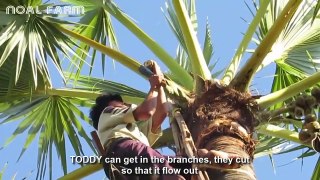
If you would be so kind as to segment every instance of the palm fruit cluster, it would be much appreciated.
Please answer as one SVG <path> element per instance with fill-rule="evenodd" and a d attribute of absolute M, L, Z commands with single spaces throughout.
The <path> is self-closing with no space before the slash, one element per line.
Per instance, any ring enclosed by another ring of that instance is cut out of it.
<path fill-rule="evenodd" d="M 294 111 L 292 112 L 296 118 L 303 118 L 304 120 L 301 131 L 300 131 L 299 135 L 299 139 L 304 143 L 308 144 L 310 143 L 314 149 L 318 152 L 320 152 L 320 125 L 315 114 L 314 113 L 313 109 L 320 105 L 320 87 L 316 87 L 311 90 L 311 95 L 307 95 L 305 94 L 298 97 L 296 99 L 291 105 L 290 109 Z"/>

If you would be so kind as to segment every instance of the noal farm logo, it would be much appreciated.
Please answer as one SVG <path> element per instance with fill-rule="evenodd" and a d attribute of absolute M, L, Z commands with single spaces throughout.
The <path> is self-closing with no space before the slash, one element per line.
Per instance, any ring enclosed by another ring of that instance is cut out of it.
<path fill-rule="evenodd" d="M 47 6 L 44 10 L 42 7 L 42 9 L 37 6 L 23 6 L 19 5 L 21 6 L 10 6 L 6 7 L 6 14 L 45 14 L 53 14 L 72 15 L 77 15 L 84 14 L 84 7 L 82 6 Z"/>

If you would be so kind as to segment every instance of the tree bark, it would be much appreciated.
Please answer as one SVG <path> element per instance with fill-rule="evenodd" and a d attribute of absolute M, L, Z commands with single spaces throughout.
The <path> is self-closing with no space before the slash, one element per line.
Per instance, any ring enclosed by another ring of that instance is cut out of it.
<path fill-rule="evenodd" d="M 235 169 L 224 170 L 214 169 L 207 169 L 207 172 L 210 178 L 210 179 L 221 180 L 254 180 L 256 179 L 253 167 L 252 160 L 249 155 L 244 149 L 245 145 L 243 141 L 237 138 L 229 136 L 225 136 L 221 135 L 211 139 L 205 146 L 206 149 L 211 150 L 217 150 L 236 155 L 237 155 L 242 158 L 238 160 L 243 160 L 243 164 L 244 165 L 239 168 Z"/>
<path fill-rule="evenodd" d="M 228 166 L 225 164 L 217 167 L 213 166 L 206 169 L 210 178 L 210 179 L 221 180 L 254 180 L 256 177 L 253 168 L 253 159 L 255 147 L 255 142 L 252 137 L 256 120 L 254 114 L 258 109 L 254 99 L 247 93 L 242 93 L 227 87 L 219 86 L 209 81 L 204 82 L 203 94 L 195 98 L 183 114 L 189 129 L 196 144 L 197 149 L 215 150 L 227 153 L 232 156 L 238 157 L 231 160 L 235 161 L 238 160 L 242 167 L 238 168 Z M 212 163 L 220 163 L 214 157 L 210 159 Z"/>

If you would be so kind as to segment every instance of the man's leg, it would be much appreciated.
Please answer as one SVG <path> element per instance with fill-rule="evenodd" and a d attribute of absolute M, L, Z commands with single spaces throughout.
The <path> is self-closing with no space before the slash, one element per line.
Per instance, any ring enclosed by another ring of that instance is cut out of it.
<path fill-rule="evenodd" d="M 120 164 L 110 163 L 106 163 L 104 159 L 103 163 L 103 167 L 106 175 L 110 180 L 131 180 L 136 179 L 138 180 L 138 177 L 130 177 L 126 176 L 121 173 L 122 168 L 125 168 Z M 111 143 L 107 149 L 107 150 L 106 154 L 104 158 L 116 158 L 112 152 L 116 144 L 117 145 L 119 143 L 128 139 L 131 139 L 129 138 L 120 138 Z"/>
<path fill-rule="evenodd" d="M 112 150 L 111 151 L 111 156 L 114 157 L 120 157 L 123 161 L 125 157 L 126 158 L 133 158 L 137 157 L 138 162 L 136 163 L 130 163 L 126 165 L 124 165 L 122 161 L 122 163 L 121 163 L 124 167 L 129 168 L 134 172 L 135 168 L 138 167 L 145 169 L 146 168 L 152 168 L 153 174 L 155 168 L 159 168 L 159 178 L 156 179 L 173 179 L 177 180 L 177 179 L 181 180 L 185 179 L 182 176 L 174 174 L 172 175 L 167 175 L 162 173 L 162 170 L 165 166 L 169 169 L 173 169 L 163 155 L 162 155 L 157 151 L 146 145 L 138 141 L 134 140 L 127 139 L 125 140 L 120 142 L 114 145 Z M 151 158 L 155 158 L 155 157 L 159 159 L 163 159 L 165 163 L 151 163 Z M 142 163 L 140 162 L 140 158 L 147 158 L 148 162 L 149 163 Z M 143 179 L 147 179 L 148 175 L 143 175 L 141 176 Z M 149 179 L 151 178 L 149 175 Z M 154 175 L 153 178 L 155 177 Z"/>

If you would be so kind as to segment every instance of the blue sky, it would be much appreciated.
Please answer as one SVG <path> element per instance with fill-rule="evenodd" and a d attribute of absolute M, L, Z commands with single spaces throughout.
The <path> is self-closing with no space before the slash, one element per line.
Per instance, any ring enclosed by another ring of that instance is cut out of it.
<path fill-rule="evenodd" d="M 211 26 L 214 48 L 214 58 L 219 60 L 216 70 L 223 68 L 228 64 L 242 38 L 242 33 L 245 33 L 248 24 L 240 18 L 251 21 L 252 17 L 244 2 L 231 0 L 217 1 L 197 1 L 198 24 L 198 35 L 200 44 L 203 44 L 205 26 L 207 18 Z M 142 0 L 134 1 L 115 1 L 119 6 L 136 21 L 138 25 L 161 45 L 173 56 L 175 56 L 177 42 L 166 21 L 160 7 L 164 7 L 165 1 L 159 0 L 152 1 Z M 276 173 L 275 174 L 269 157 L 258 158 L 254 160 L 255 169 L 258 179 L 265 180 L 276 179 L 310 179 L 318 157 L 314 156 L 290 163 L 294 159 L 303 152 L 299 151 L 298 152 L 284 155 L 273 155 Z M 28 179 L 34 179 L 36 174 L 37 142 L 33 143 L 18 163 L 16 163 L 17 158 L 22 148 L 26 136 L 21 135 L 10 145 L 6 148 L 0 151 L 0 170 L 4 166 L 5 162 L 9 162 L 7 170 L 5 172 L 4 179 L 10 179 L 17 172 L 17 179 L 27 176 L 32 171 Z M 114 21 L 115 29 L 121 51 L 130 56 L 142 62 L 151 59 L 158 60 L 154 54 L 149 50 L 122 25 Z M 104 76 L 105 79 L 112 80 L 129 85 L 142 91 L 147 92 L 148 88 L 148 82 L 116 62 L 115 69 L 109 57 L 106 64 L 107 70 Z M 268 94 L 272 81 L 271 77 L 274 72 L 274 67 L 272 66 L 257 74 L 253 84 L 253 88 L 257 89 L 260 94 Z M 18 123 L 11 123 L 0 126 L 0 146 L 2 146 L 4 141 L 11 135 Z M 61 166 L 56 158 L 52 174 L 53 173 L 54 180 L 62 175 Z M 99 60 L 95 65 L 93 76 L 98 77 L 102 77 Z M 85 179 L 104 179 L 104 173 L 102 170 Z M 57 76 L 53 76 L 55 87 L 62 87 L 62 80 Z M 68 172 L 80 166 L 71 164 L 71 159 L 69 159 Z M 88 133 L 94 129 L 88 125 L 83 124 Z M 163 154 L 171 154 L 173 153 L 163 148 Z M 93 153 L 85 146 L 85 152 L 90 155 Z M 70 150 L 66 156 L 74 155 L 69 145 Z M 168 69 L 160 63 L 163 71 Z M 89 110 L 84 108 L 84 113 L 88 114 Z M 166 122 L 163 126 L 167 126 Z"/>

